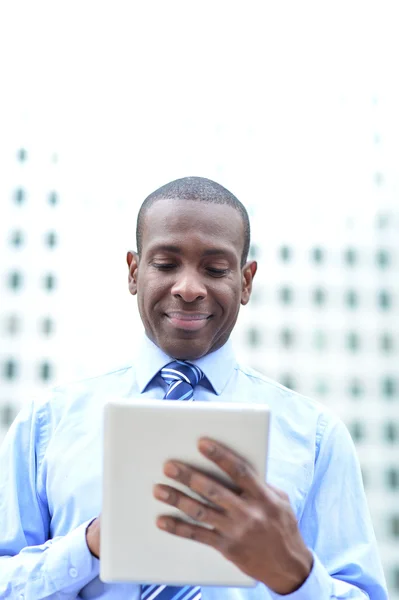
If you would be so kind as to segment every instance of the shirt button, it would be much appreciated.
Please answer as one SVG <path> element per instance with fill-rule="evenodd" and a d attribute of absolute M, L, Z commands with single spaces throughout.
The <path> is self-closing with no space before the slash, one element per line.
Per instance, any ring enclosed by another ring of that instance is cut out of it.
<path fill-rule="evenodd" d="M 76 578 L 78 574 L 77 569 L 75 568 L 71 568 L 69 571 L 70 576 L 74 578 Z"/>

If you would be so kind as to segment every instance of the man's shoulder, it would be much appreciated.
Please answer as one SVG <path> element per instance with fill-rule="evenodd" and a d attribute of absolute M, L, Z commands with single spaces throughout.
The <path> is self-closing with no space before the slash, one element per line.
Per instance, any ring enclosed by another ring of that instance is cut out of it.
<path fill-rule="evenodd" d="M 103 399 L 110 397 L 124 396 L 131 383 L 132 364 L 128 364 L 102 373 L 60 384 L 50 389 L 44 394 L 34 399 L 35 408 L 40 413 L 47 412 L 52 420 L 58 421 L 66 411 L 74 407 L 82 409 L 89 403 L 93 401 L 100 405 Z"/>
<path fill-rule="evenodd" d="M 258 371 L 244 364 L 237 364 L 237 369 L 241 376 L 245 378 L 252 387 L 253 397 L 256 402 L 261 398 L 265 402 L 270 404 L 272 409 L 279 411 L 299 413 L 298 414 L 311 416 L 317 420 L 326 421 L 339 420 L 338 416 L 328 407 L 318 400 L 309 396 L 302 394 L 287 387 L 277 381 Z"/>
<path fill-rule="evenodd" d="M 247 395 L 250 401 L 266 403 L 270 407 L 272 422 L 274 426 L 274 456 L 285 457 L 286 461 L 292 461 L 292 456 L 296 456 L 296 463 L 305 465 L 308 472 L 312 471 L 314 463 L 318 456 L 322 442 L 331 432 L 335 432 L 332 437 L 337 440 L 349 437 L 347 429 L 341 418 L 335 411 L 318 400 L 299 393 L 288 388 L 267 376 L 247 366 L 238 365 L 237 368 L 241 376 L 246 378 L 250 385 L 249 393 L 246 385 Z M 333 444 L 334 448 L 339 441 Z"/>

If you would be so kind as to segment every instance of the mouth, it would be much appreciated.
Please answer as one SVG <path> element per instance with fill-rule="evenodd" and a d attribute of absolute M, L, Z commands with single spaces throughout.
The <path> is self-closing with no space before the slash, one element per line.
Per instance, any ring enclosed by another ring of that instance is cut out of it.
<path fill-rule="evenodd" d="M 176 312 L 165 313 L 170 324 L 176 329 L 184 330 L 189 331 L 197 331 L 205 327 L 212 316 L 208 314 L 204 313 Z"/>

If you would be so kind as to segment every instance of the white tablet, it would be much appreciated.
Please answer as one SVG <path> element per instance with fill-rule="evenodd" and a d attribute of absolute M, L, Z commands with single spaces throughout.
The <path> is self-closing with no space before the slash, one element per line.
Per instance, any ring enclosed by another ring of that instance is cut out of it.
<path fill-rule="evenodd" d="M 184 461 L 227 481 L 228 477 L 215 465 L 201 455 L 197 448 L 197 439 L 206 436 L 221 442 L 247 459 L 265 481 L 269 425 L 269 408 L 265 405 L 248 403 L 194 402 L 141 399 L 134 400 L 117 400 L 106 403 L 104 417 L 104 438 L 103 503 L 101 519 L 101 545 L 100 578 L 107 582 L 129 582 L 177 585 L 251 586 L 256 583 L 213 548 L 188 539 L 177 537 L 158 529 L 155 523 L 158 515 L 165 514 L 184 515 L 177 509 L 160 502 L 153 497 L 153 486 L 157 483 L 165 483 L 179 488 L 179 484 L 163 475 L 163 466 L 166 460 L 173 459 Z"/>

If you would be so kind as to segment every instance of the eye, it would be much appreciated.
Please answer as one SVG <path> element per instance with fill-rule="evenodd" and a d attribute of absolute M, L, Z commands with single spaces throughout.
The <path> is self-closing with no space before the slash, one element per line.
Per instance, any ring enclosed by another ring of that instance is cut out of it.
<path fill-rule="evenodd" d="M 226 275 L 229 273 L 229 269 L 223 269 L 207 268 L 208 273 L 213 276 L 216 277 L 221 277 Z"/>
<path fill-rule="evenodd" d="M 153 263 L 152 266 L 157 269 L 162 270 L 170 270 L 176 266 L 174 264 L 160 263 Z"/>

